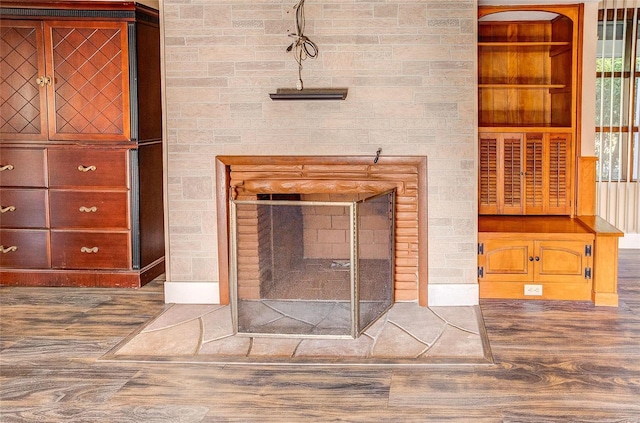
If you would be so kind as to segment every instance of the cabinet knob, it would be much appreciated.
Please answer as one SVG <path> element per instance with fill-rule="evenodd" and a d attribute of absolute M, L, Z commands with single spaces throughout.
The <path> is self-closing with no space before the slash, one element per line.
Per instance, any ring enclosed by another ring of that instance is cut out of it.
<path fill-rule="evenodd" d="M 8 206 L 4 207 L 0 206 L 0 213 L 2 213 L 11 212 L 16 210 L 16 207 L 14 206 Z"/>
<path fill-rule="evenodd" d="M 97 248 L 99 247 L 81 247 L 81 252 L 84 253 L 97 253 L 99 249 Z"/>
<path fill-rule="evenodd" d="M 47 76 L 41 76 L 36 79 L 36 83 L 42 87 L 44 87 L 47 85 L 51 85 L 51 77 Z"/>
<path fill-rule="evenodd" d="M 94 171 L 96 170 L 96 166 L 92 165 L 89 166 L 79 165 L 78 168 L 79 171 L 84 172 Z"/>
<path fill-rule="evenodd" d="M 4 165 L 0 166 L 0 171 L 13 170 L 14 168 L 14 166 L 10 164 L 6 164 L 8 165 Z"/>
<path fill-rule="evenodd" d="M 529 258 L 530 263 L 531 261 L 532 263 L 534 259 L 531 255 Z"/>
<path fill-rule="evenodd" d="M 89 207 L 81 206 L 79 209 L 80 212 L 90 213 L 93 212 L 97 212 L 98 208 L 95 206 Z"/>
<path fill-rule="evenodd" d="M 0 252 L 5 253 L 14 252 L 18 249 L 17 246 L 10 246 L 5 248 L 4 246 L 0 245 Z"/>
<path fill-rule="evenodd" d="M 540 261 L 540 257 L 536 256 L 535 259 L 536 262 Z"/>

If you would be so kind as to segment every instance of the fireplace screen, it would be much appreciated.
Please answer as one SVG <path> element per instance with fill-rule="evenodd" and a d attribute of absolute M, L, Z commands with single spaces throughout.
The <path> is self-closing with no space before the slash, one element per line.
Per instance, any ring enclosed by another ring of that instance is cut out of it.
<path fill-rule="evenodd" d="M 355 338 L 391 307 L 393 301 L 394 213 L 395 190 L 373 195 L 323 194 L 275 194 L 257 195 L 253 199 L 231 200 L 231 287 L 234 324 L 237 333 L 255 336 L 343 337 Z"/>

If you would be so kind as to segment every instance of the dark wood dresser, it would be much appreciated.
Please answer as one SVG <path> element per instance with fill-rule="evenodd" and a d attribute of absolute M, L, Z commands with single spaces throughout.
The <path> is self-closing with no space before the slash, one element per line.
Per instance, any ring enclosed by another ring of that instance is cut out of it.
<path fill-rule="evenodd" d="M 164 272 L 163 162 L 159 16 L 156 10 L 131 2 L 27 2 L 3 1 L 0 8 L 0 249 L 0 284 L 10 285 L 130 287 L 140 287 Z"/>

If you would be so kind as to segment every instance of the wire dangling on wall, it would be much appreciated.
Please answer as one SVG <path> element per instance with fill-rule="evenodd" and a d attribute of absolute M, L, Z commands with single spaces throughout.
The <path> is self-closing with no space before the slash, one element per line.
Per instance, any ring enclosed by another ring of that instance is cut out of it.
<path fill-rule="evenodd" d="M 302 62 L 308 58 L 316 58 L 318 55 L 318 48 L 316 44 L 304 35 L 305 24 L 304 7 L 305 0 L 300 0 L 294 5 L 295 15 L 295 24 L 296 34 L 290 33 L 288 37 L 293 37 L 294 41 L 290 44 L 286 50 L 288 52 L 294 51 L 294 57 L 298 65 L 298 80 L 296 86 L 297 90 L 303 90 L 302 71 Z"/>

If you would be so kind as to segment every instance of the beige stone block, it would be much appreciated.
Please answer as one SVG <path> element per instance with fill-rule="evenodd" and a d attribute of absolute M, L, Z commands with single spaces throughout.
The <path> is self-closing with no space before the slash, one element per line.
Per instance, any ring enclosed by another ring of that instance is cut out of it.
<path fill-rule="evenodd" d="M 186 199 L 213 199 L 213 184 L 212 177 L 184 177 L 183 180 L 183 197 Z"/>
<path fill-rule="evenodd" d="M 427 4 L 400 4 L 398 8 L 398 24 L 401 26 L 424 26 L 426 22 L 427 12 L 426 14 Z"/>
<path fill-rule="evenodd" d="M 379 18 L 383 18 L 398 17 L 398 4 L 374 4 L 374 17 Z"/>
<path fill-rule="evenodd" d="M 231 5 L 224 5 L 208 4 L 208 3 L 204 5 L 202 13 L 202 17 L 204 25 L 210 28 L 223 28 L 231 26 Z"/>

